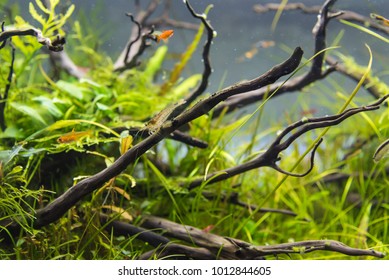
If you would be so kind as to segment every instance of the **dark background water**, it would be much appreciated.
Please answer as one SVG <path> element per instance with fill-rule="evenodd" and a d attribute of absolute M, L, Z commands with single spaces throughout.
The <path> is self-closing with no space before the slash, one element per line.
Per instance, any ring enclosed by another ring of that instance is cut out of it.
<path fill-rule="evenodd" d="M 218 34 L 212 49 L 212 59 L 214 70 L 211 89 L 218 88 L 222 75 L 227 75 L 227 81 L 231 82 L 253 77 L 286 58 L 288 54 L 282 48 L 286 46 L 290 49 L 300 45 L 305 51 L 306 57 L 312 56 L 313 41 L 311 31 L 316 21 L 316 15 L 303 14 L 299 11 L 285 12 L 282 15 L 275 31 L 271 31 L 271 24 L 275 13 L 257 14 L 251 9 L 255 4 L 280 3 L 281 0 L 192 0 L 191 2 L 195 9 L 200 12 L 208 5 L 213 3 L 214 7 L 210 12 L 208 17 Z M 72 19 L 77 19 L 79 15 L 86 15 L 91 25 L 104 31 L 103 42 L 103 48 L 114 60 L 127 42 L 129 29 L 132 24 L 125 15 L 126 12 L 134 12 L 134 1 L 128 0 L 62 0 L 61 3 L 73 3 L 77 6 Z M 342 41 L 342 52 L 352 54 L 358 58 L 361 63 L 367 61 L 367 54 L 364 44 L 368 43 L 378 56 L 386 53 L 387 45 L 373 38 L 351 28 L 334 21 L 329 24 L 328 40 L 329 42 L 344 28 L 346 31 Z M 352 10 L 367 16 L 372 12 L 389 15 L 389 6 L 386 0 L 338 0 L 334 8 Z M 170 52 L 182 52 L 193 36 L 195 32 L 176 30 L 175 36 L 168 43 Z M 271 40 L 275 42 L 276 46 L 266 49 L 261 49 L 253 59 L 238 63 L 237 62 L 242 55 L 251 48 L 252 44 L 261 40 Z M 171 15 L 173 19 L 196 22 L 189 14 L 182 0 L 173 0 Z M 310 5 L 321 5 L 325 0 L 311 0 L 295 1 L 289 0 L 289 3 L 300 2 Z M 22 14 L 28 15 L 28 0 L 18 0 Z M 193 61 L 191 66 L 194 71 L 201 71 L 200 57 L 197 62 Z M 148 6 L 149 1 L 141 0 L 142 7 Z M 376 63 L 382 61 L 380 56 Z"/>
<path fill-rule="evenodd" d="M 256 14 L 253 10 L 254 4 L 279 3 L 282 0 L 191 0 L 196 11 L 201 12 L 210 4 L 215 5 L 209 13 L 208 18 L 218 34 L 212 47 L 211 56 L 213 70 L 209 91 L 212 92 L 223 86 L 226 86 L 241 80 L 254 78 L 288 57 L 293 48 L 301 46 L 305 52 L 305 58 L 312 56 L 314 43 L 311 31 L 316 21 L 316 15 L 310 14 L 303 14 L 299 11 L 285 11 L 282 15 L 275 30 L 271 31 L 271 26 L 275 13 Z M 102 34 L 102 48 L 115 61 L 128 39 L 129 31 L 132 25 L 125 13 L 135 11 L 134 1 L 128 0 L 61 0 L 62 4 L 73 3 L 77 6 L 72 19 L 75 20 L 81 17 L 86 17 L 90 25 Z M 369 57 L 365 44 L 369 44 L 374 54 L 374 63 L 373 67 L 383 80 L 387 80 L 387 72 L 389 61 L 387 55 L 389 45 L 353 28 L 344 25 L 334 20 L 328 25 L 328 42 L 332 42 L 339 33 L 344 29 L 344 34 L 338 51 L 353 56 L 358 63 L 366 65 Z M 352 10 L 366 16 L 373 12 L 389 17 L 389 6 L 387 0 L 338 0 L 334 8 Z M 310 94 L 303 96 L 304 102 L 320 106 L 315 104 L 317 92 L 326 91 L 335 92 L 334 83 L 343 87 L 346 92 L 351 92 L 356 83 L 349 81 L 340 75 L 334 74 L 329 80 L 307 90 Z M 284 117 L 281 113 L 302 101 L 300 94 L 289 94 L 280 101 L 276 99 L 267 105 L 267 112 L 275 122 Z M 192 39 L 195 33 L 187 30 L 175 30 L 175 36 L 168 41 L 169 53 L 179 53 L 183 52 Z M 198 22 L 191 17 L 182 0 L 173 0 L 171 14 L 172 19 Z M 251 59 L 240 61 L 245 52 L 251 49 L 252 45 L 260 40 L 276 42 L 274 47 L 259 49 L 258 53 Z M 202 72 L 201 53 L 197 51 L 184 75 L 189 75 Z M 28 17 L 28 0 L 18 0 L 21 13 Z M 302 2 L 308 5 L 321 5 L 325 0 L 310 0 L 294 1 L 290 0 L 289 3 Z M 141 0 L 142 7 L 146 7 L 149 1 Z M 168 70 L 173 62 L 164 65 Z M 326 108 L 321 108 L 323 114 L 327 113 Z M 156 48 L 148 50 L 149 56 Z"/>
<path fill-rule="evenodd" d="M 298 11 L 287 12 L 283 13 L 274 32 L 270 29 L 275 13 L 257 14 L 252 9 L 253 5 L 281 1 L 235 0 L 195 0 L 191 2 L 195 9 L 200 12 L 204 10 L 206 6 L 212 3 L 214 7 L 209 13 L 208 17 L 218 34 L 214 42 L 211 55 L 214 70 L 209 91 L 213 91 L 220 87 L 224 76 L 226 77 L 224 85 L 245 79 L 250 79 L 265 71 L 270 67 L 286 58 L 290 54 L 285 51 L 286 47 L 290 49 L 300 45 L 304 50 L 306 59 L 313 55 L 313 39 L 311 31 L 316 21 L 316 16 L 304 14 Z M 101 9 L 101 14 L 92 20 L 97 28 L 102 23 L 111 27 L 110 35 L 104 45 L 104 49 L 114 57 L 121 51 L 128 38 L 128 28 L 130 24 L 124 13 L 133 11 L 133 1 L 125 0 L 115 0 L 111 1 L 73 1 L 81 12 L 96 9 Z M 387 65 L 386 52 L 388 45 L 361 32 L 334 21 L 329 24 L 328 42 L 332 41 L 343 28 L 346 32 L 341 42 L 341 52 L 352 55 L 361 63 L 366 63 L 368 59 L 367 51 L 364 44 L 368 42 L 376 56 L 375 65 L 377 69 L 383 69 Z M 341 9 L 349 9 L 368 16 L 372 12 L 389 15 L 389 5 L 383 0 L 339 0 L 335 7 Z M 193 37 L 193 32 L 176 30 L 176 34 L 169 42 L 169 51 L 176 53 L 182 52 Z M 239 63 L 237 62 L 252 46 L 252 44 L 261 40 L 271 40 L 277 44 L 273 47 L 261 50 L 250 60 Z M 171 15 L 174 19 L 195 22 L 190 16 L 182 0 L 173 0 Z M 192 72 L 201 72 L 202 68 L 200 55 L 198 58 L 194 58 L 191 65 Z M 300 1 L 308 5 L 321 5 L 324 0 L 306 0 Z M 149 1 L 141 1 L 144 7 Z M 298 2 L 289 0 L 289 3 Z"/>

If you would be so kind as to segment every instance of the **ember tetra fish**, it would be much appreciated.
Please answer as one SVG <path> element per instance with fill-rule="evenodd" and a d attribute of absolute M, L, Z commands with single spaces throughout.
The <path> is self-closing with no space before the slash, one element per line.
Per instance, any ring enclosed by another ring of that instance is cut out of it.
<path fill-rule="evenodd" d="M 162 34 L 156 35 L 156 39 L 157 43 L 159 43 L 161 39 L 165 41 L 174 35 L 174 30 L 166 30 L 161 33 Z"/>
<path fill-rule="evenodd" d="M 68 143 L 76 141 L 84 137 L 93 135 L 92 134 L 92 131 L 88 130 L 89 131 L 84 131 L 76 132 L 73 127 L 73 129 L 72 131 L 61 136 L 57 139 L 57 142 L 60 143 Z"/>

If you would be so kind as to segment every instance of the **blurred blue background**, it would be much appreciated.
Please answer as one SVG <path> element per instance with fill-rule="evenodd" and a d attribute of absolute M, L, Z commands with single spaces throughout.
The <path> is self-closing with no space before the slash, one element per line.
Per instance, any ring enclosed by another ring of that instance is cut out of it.
<path fill-rule="evenodd" d="M 311 31 L 316 22 L 316 14 L 304 14 L 299 11 L 283 11 L 275 30 L 270 29 L 276 12 L 270 12 L 263 14 L 258 14 L 253 11 L 254 4 L 278 3 L 282 1 L 239 0 L 192 0 L 191 2 L 196 11 L 201 12 L 210 4 L 215 5 L 208 14 L 208 18 L 218 34 L 212 47 L 211 56 L 212 66 L 214 70 L 208 92 L 213 92 L 220 88 L 245 79 L 251 79 L 263 73 L 271 67 L 285 60 L 293 49 L 298 46 L 303 48 L 307 59 L 312 56 L 314 43 Z M 129 0 L 62 0 L 61 4 L 75 3 L 76 9 L 72 21 L 82 17 L 101 34 L 101 48 L 115 60 L 126 44 L 132 24 L 125 13 L 135 13 L 135 1 Z M 387 55 L 389 45 L 362 32 L 333 20 L 328 27 L 327 40 L 329 44 L 344 30 L 343 36 L 338 51 L 344 54 L 353 56 L 357 63 L 366 65 L 369 58 L 365 43 L 369 44 L 374 54 L 374 73 L 378 73 L 383 81 L 389 82 L 387 78 L 389 61 Z M 297 108 L 302 100 L 310 106 L 320 107 L 318 114 L 323 115 L 329 113 L 327 109 L 317 104 L 317 94 L 331 92 L 335 94 L 334 83 L 351 92 L 355 84 L 339 74 L 332 74 L 328 79 L 304 91 L 310 94 L 299 95 L 295 93 L 282 96 L 282 102 L 277 98 L 266 106 L 266 110 L 271 120 L 278 121 L 286 116 L 282 113 L 293 106 Z M 389 6 L 387 1 L 381 0 L 338 0 L 334 8 L 351 10 L 366 16 L 373 12 L 389 17 Z M 194 36 L 194 31 L 176 29 L 174 36 L 167 42 L 170 54 L 178 54 L 183 52 Z M 182 0 L 173 0 L 170 15 L 173 19 L 199 23 L 191 17 Z M 185 75 L 189 75 L 202 72 L 201 54 L 199 50 L 191 61 Z M 261 41 L 274 43 L 266 48 L 259 48 L 257 53 L 250 59 L 245 58 L 245 53 L 251 50 L 254 44 Z M 28 18 L 28 0 L 18 0 L 21 13 Z M 324 0 L 310 0 L 294 1 L 290 0 L 289 3 L 302 2 L 309 6 L 323 4 Z M 165 62 L 164 68 L 169 69 L 175 61 Z M 148 49 L 147 55 L 151 55 L 155 51 L 156 45 Z M 150 1 L 141 0 L 142 7 L 146 7 Z M 155 14 L 160 15 L 162 11 L 162 7 Z M 250 112 L 253 108 L 245 109 Z"/>

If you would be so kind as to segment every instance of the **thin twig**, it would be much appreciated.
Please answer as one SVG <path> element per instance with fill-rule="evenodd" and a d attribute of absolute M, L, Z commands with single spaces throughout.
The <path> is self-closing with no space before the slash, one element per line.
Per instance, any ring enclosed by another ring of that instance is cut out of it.
<path fill-rule="evenodd" d="M 202 57 L 203 64 L 204 68 L 201 81 L 197 88 L 191 93 L 189 95 L 185 100 L 186 102 L 182 105 L 177 107 L 172 114 L 172 117 L 178 116 L 180 114 L 195 100 L 202 94 L 203 94 L 207 87 L 209 82 L 209 78 L 212 72 L 210 61 L 210 51 L 213 39 L 215 36 L 215 30 L 207 19 L 205 14 L 200 14 L 196 13 L 190 4 L 189 1 L 185 1 L 185 3 L 192 16 L 196 18 L 201 20 L 205 27 L 207 31 L 207 39 L 205 44 L 203 48 Z"/>
<path fill-rule="evenodd" d="M 126 14 L 137 27 L 138 32 L 137 33 L 135 38 L 128 44 L 125 55 L 123 63 L 126 64 L 128 60 L 129 55 L 131 48 L 135 42 L 136 42 L 140 39 L 141 35 L 142 26 L 141 25 L 138 21 L 135 20 L 133 15 L 129 13 Z"/>
<path fill-rule="evenodd" d="M 333 14 L 337 14 L 336 18 L 340 20 L 340 19 L 349 21 L 356 22 L 369 27 L 386 34 L 389 34 L 389 27 L 380 24 L 376 22 L 376 21 L 369 17 L 364 16 L 355 12 L 346 10 L 338 11 L 333 11 Z M 313 6 L 307 6 L 303 3 L 289 3 L 282 6 L 283 11 L 287 11 L 300 10 L 305 13 L 310 14 L 318 14 L 321 8 L 321 7 L 317 5 Z M 281 4 L 275 3 L 269 3 L 264 5 L 260 4 L 253 5 L 253 10 L 257 13 L 266 13 L 270 11 L 276 11 L 280 9 Z"/>
<path fill-rule="evenodd" d="M 5 40 L 1 42 L 0 49 L 4 48 L 5 45 L 7 40 Z M 5 31 L 4 26 L 5 22 L 3 21 L 1 24 L 1 31 L 4 32 Z"/>
<path fill-rule="evenodd" d="M 6 104 L 8 97 L 10 88 L 12 83 L 12 79 L 14 71 L 15 53 L 15 48 L 10 39 L 11 53 L 11 62 L 7 79 L 7 82 L 5 88 L 4 93 L 0 98 L 0 127 L 3 132 L 6 128 L 5 117 L 5 110 Z"/>
<path fill-rule="evenodd" d="M 348 118 L 358 113 L 368 111 L 376 110 L 380 108 L 379 106 L 389 97 L 389 94 L 366 106 L 349 109 L 340 114 L 317 118 L 310 118 L 299 121 L 290 125 L 283 130 L 270 145 L 268 149 L 263 153 L 251 160 L 230 168 L 208 174 L 205 178 L 203 177 L 192 181 L 189 185 L 189 190 L 202 185 L 205 181 L 209 184 L 225 180 L 242 173 L 258 168 L 267 166 L 275 169 L 281 172 L 280 168 L 275 168 L 275 163 L 280 159 L 278 154 L 285 150 L 302 135 L 309 131 L 320 128 L 323 128 L 337 125 Z M 311 157 L 311 166 L 308 171 L 312 170 L 314 152 L 313 150 Z M 285 137 L 295 129 L 299 129 L 293 133 L 282 142 L 282 139 Z M 300 176 L 302 174 L 288 174 L 291 175 L 296 175 Z"/>
<path fill-rule="evenodd" d="M 258 101 L 263 100 L 265 96 L 272 96 L 272 98 L 282 95 L 284 93 L 288 93 L 300 90 L 305 87 L 314 82 L 322 79 L 336 70 L 332 66 L 324 71 L 322 68 L 325 52 L 322 51 L 326 48 L 326 28 L 330 20 L 335 17 L 329 15 L 329 10 L 336 1 L 334 0 L 327 0 L 320 9 L 317 22 L 314 27 L 313 30 L 315 42 L 315 48 L 314 53 L 317 54 L 312 60 L 312 64 L 309 71 L 303 75 L 292 78 L 285 82 L 275 83 L 268 87 L 255 90 L 238 96 L 234 96 L 228 99 L 222 104 L 221 104 L 214 110 L 213 115 L 214 118 L 218 117 L 222 112 L 231 112 L 237 108 L 241 108 Z"/>
<path fill-rule="evenodd" d="M 131 33 L 125 47 L 119 56 L 114 64 L 115 71 L 122 71 L 128 68 L 128 61 L 133 61 L 134 56 L 138 54 L 143 51 L 145 47 L 142 42 L 142 40 L 138 40 L 133 43 L 134 39 L 138 36 L 139 31 L 137 25 L 132 28 Z M 139 23 L 142 26 L 146 26 L 146 20 L 154 13 L 157 8 L 159 4 L 159 0 L 151 0 L 147 8 L 144 10 L 139 9 L 136 16 L 135 21 Z M 132 43 L 130 52 L 127 54 L 128 46 Z M 127 55 L 127 60 L 125 62 L 124 59 Z M 136 6 L 140 9 L 140 4 Z M 140 50 L 142 46 L 143 50 Z"/>
<path fill-rule="evenodd" d="M 32 28 L 24 30 L 8 30 L 0 33 L 0 42 L 6 41 L 8 39 L 14 36 L 32 36 L 36 37 L 38 42 L 43 45 L 44 45 L 51 51 L 58 52 L 63 50 L 63 46 L 65 42 L 64 38 L 58 37 L 53 41 L 49 38 L 43 36 L 42 32 L 38 29 Z"/>

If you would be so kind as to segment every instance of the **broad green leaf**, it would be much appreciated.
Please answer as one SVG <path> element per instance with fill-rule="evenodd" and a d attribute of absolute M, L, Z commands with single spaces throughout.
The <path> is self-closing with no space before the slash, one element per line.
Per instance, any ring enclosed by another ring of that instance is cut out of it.
<path fill-rule="evenodd" d="M 21 166 L 16 166 L 6 175 L 13 175 L 19 173 L 23 171 L 23 167 Z"/>
<path fill-rule="evenodd" d="M 72 96 L 80 100 L 82 100 L 84 96 L 83 93 L 85 90 L 85 88 L 78 86 L 72 83 L 67 82 L 62 80 L 59 80 L 56 84 L 56 85 L 59 89 L 68 93 Z"/>
<path fill-rule="evenodd" d="M 102 103 L 98 102 L 97 101 L 96 105 L 99 110 L 104 111 L 110 110 L 110 107 Z"/>
<path fill-rule="evenodd" d="M 10 150 L 8 150 L 0 151 L 0 160 L 4 162 L 6 166 L 12 159 L 20 153 L 23 148 L 23 146 L 21 145 L 16 145 Z"/>
<path fill-rule="evenodd" d="M 165 57 L 168 50 L 167 46 L 161 46 L 156 50 L 154 55 L 152 56 L 147 64 L 146 68 L 144 71 L 145 77 L 150 81 L 152 80 L 156 73 L 161 67 Z"/>
<path fill-rule="evenodd" d="M 47 123 L 43 117 L 41 116 L 41 112 L 37 109 L 33 108 L 33 107 L 22 104 L 16 102 L 12 102 L 10 103 L 11 107 L 12 107 L 18 111 L 40 122 L 41 124 L 46 125 L 47 125 Z"/>
<path fill-rule="evenodd" d="M 172 91 L 171 95 L 175 97 L 174 99 L 178 99 L 182 97 L 187 94 L 190 90 L 196 86 L 200 80 L 201 80 L 202 76 L 201 74 L 195 74 L 186 79 L 178 85 L 172 89 Z"/>
<path fill-rule="evenodd" d="M 7 126 L 6 130 L 2 132 L 0 132 L 0 139 L 4 138 L 8 138 L 19 139 L 23 137 L 24 136 L 23 134 L 18 127 L 12 125 L 8 125 L 10 126 Z"/>
<path fill-rule="evenodd" d="M 62 111 L 58 109 L 58 107 L 54 104 L 53 99 L 51 99 L 45 96 L 37 96 L 39 97 L 34 97 L 33 100 L 36 101 L 40 102 L 45 109 L 49 111 L 49 113 L 58 118 L 62 117 L 63 115 Z"/>

